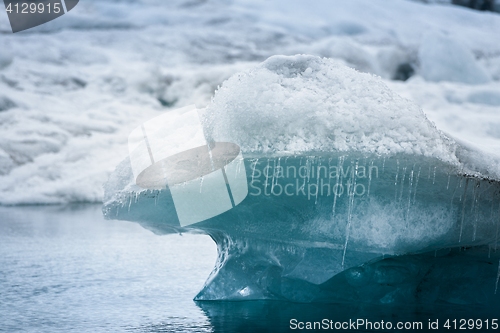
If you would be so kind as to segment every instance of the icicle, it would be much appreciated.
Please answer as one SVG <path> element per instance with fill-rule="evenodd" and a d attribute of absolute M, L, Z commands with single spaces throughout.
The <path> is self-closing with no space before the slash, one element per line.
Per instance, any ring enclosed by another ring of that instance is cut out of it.
<path fill-rule="evenodd" d="M 234 176 L 235 180 L 240 172 L 241 167 L 242 159 L 238 159 L 237 166 L 235 170 Z"/>
<path fill-rule="evenodd" d="M 129 201 L 128 208 L 128 212 L 130 212 L 132 201 L 132 196 L 129 195 Z"/>
<path fill-rule="evenodd" d="M 211 169 L 212 171 L 215 170 L 215 163 L 214 165 L 212 150 L 211 151 L 209 144 L 207 147 L 209 155 L 209 157 L 211 165 Z"/>
<path fill-rule="evenodd" d="M 319 193 L 320 189 L 319 184 L 321 170 L 320 168 L 321 164 L 321 160 L 319 159 L 318 158 L 317 172 L 316 177 L 317 181 L 316 186 L 316 192 L 315 205 L 317 204 L 318 200 Z M 322 189 L 321 190 L 322 192 Z"/>
<path fill-rule="evenodd" d="M 233 169 L 234 175 L 233 179 L 237 179 L 237 177 L 240 172 L 241 159 L 238 159 L 237 163 L 236 168 Z M 231 175 L 227 174 L 227 169 L 226 172 L 228 178 L 228 180 Z M 237 160 L 233 160 L 232 162 L 236 161 Z"/>
<path fill-rule="evenodd" d="M 307 182 L 309 185 L 311 173 L 311 158 L 309 157 L 308 156 L 306 161 L 307 177 Z"/>
<path fill-rule="evenodd" d="M 397 167 L 395 179 L 395 184 L 394 182 L 395 188 L 395 200 L 394 198 L 395 202 L 397 198 L 397 185 L 399 173 L 399 160 L 397 160 Z"/>
<path fill-rule="evenodd" d="M 275 184 L 276 164 L 276 159 L 274 159 L 273 164 L 274 162 L 273 167 L 273 171 L 271 183 L 271 193 L 275 193 L 273 192 Z"/>
<path fill-rule="evenodd" d="M 496 233 L 495 248 L 495 252 L 497 251 L 498 241 L 499 241 L 498 236 L 499 238 L 500 224 L 500 202 L 499 205 L 498 215 L 497 228 Z"/>
<path fill-rule="evenodd" d="M 436 167 L 434 167 L 433 174 L 433 180 L 432 184 L 434 185 L 435 184 L 436 174 Z"/>
<path fill-rule="evenodd" d="M 399 200 L 400 202 L 402 199 L 403 192 L 404 186 L 404 182 L 405 180 L 407 167 L 405 166 L 403 169 L 403 176 L 401 182 L 401 186 Z"/>
<path fill-rule="evenodd" d="M 331 179 L 330 174 L 331 166 L 331 162 L 332 158 L 329 158 L 328 161 L 328 174 L 329 186 L 331 190 Z"/>
<path fill-rule="evenodd" d="M 500 281 L 500 261 L 499 259 L 499 263 L 497 275 L 495 287 L 495 295 L 497 294 L 499 281 Z"/>
<path fill-rule="evenodd" d="M 305 188 L 306 184 L 306 179 L 308 178 L 304 177 L 302 187 L 301 185 L 301 189 L 304 188 Z"/>
<path fill-rule="evenodd" d="M 372 177 L 371 171 L 373 167 L 374 163 L 373 159 L 370 164 L 370 168 L 369 166 L 368 171 L 369 178 L 368 183 L 367 196 L 371 195 L 370 194 L 371 183 Z"/>
<path fill-rule="evenodd" d="M 279 158 L 278 159 L 278 164 L 275 169 L 273 175 L 273 189 L 275 185 L 278 185 L 279 181 L 281 167 L 280 162 L 281 157 Z M 274 193 L 273 191 L 272 193 Z"/>
<path fill-rule="evenodd" d="M 453 192 L 450 204 L 450 208 L 453 209 L 453 201 L 456 194 L 456 192 L 459 186 L 460 183 L 461 185 L 462 179 L 463 178 L 460 178 L 460 182 L 457 182 L 455 186 L 455 188 Z"/>
<path fill-rule="evenodd" d="M 409 189 L 408 200 L 407 205 L 406 216 L 407 226 L 409 223 L 409 217 L 411 202 L 411 197 L 413 184 L 413 175 L 414 173 L 413 168 L 410 173 L 409 180 Z"/>
<path fill-rule="evenodd" d="M 416 197 L 417 189 L 418 185 L 421 171 L 421 167 L 420 166 L 416 177 L 415 186 L 413 197 L 413 203 L 414 205 L 416 201 Z"/>
<path fill-rule="evenodd" d="M 448 176 L 446 189 L 448 190 L 449 188 L 451 174 L 449 173 L 448 172 Z"/>
<path fill-rule="evenodd" d="M 243 158 L 239 159 L 239 161 L 237 171 L 237 175 L 236 173 L 235 178 L 235 180 L 240 173 L 241 173 L 241 168 L 243 164 L 243 167 L 245 162 Z"/>
<path fill-rule="evenodd" d="M 252 162 L 254 163 L 253 166 L 252 173 L 251 184 L 253 184 L 255 175 L 255 170 L 258 164 L 258 160 L 259 160 L 258 158 Z"/>
<path fill-rule="evenodd" d="M 384 156 L 383 160 L 382 171 L 383 174 L 385 170 L 385 162 L 386 158 Z"/>
<path fill-rule="evenodd" d="M 465 205 L 466 201 L 467 191 L 468 186 L 469 178 L 466 178 L 466 182 L 464 190 L 464 195 L 462 203 L 462 207 L 461 222 L 460 227 L 459 242 L 461 242 L 462 237 L 464 220 L 465 216 Z"/>
<path fill-rule="evenodd" d="M 199 193 L 202 193 L 202 189 L 204 178 L 205 177 L 201 177 L 200 184 L 200 188 Z"/>
<path fill-rule="evenodd" d="M 479 180 L 476 180 L 476 185 L 473 192 L 474 197 L 473 206 L 472 210 L 474 214 L 474 225 L 472 241 L 476 240 L 478 217 L 479 212 L 477 207 L 478 205 L 480 194 L 479 192 L 480 184 Z"/>
<path fill-rule="evenodd" d="M 265 184 L 265 189 L 267 189 L 269 177 L 269 172 L 270 160 L 268 157 L 267 165 L 265 169 L 264 168 L 264 173 L 266 177 L 265 183 L 264 186 Z"/>
<path fill-rule="evenodd" d="M 334 194 L 333 192 L 334 198 L 332 210 L 332 220 L 334 219 L 335 215 L 337 198 L 338 196 L 339 187 L 342 183 L 343 179 L 342 180 L 343 168 L 344 158 L 345 157 L 341 156 L 338 161 L 338 166 L 336 178 L 336 183 L 334 187 Z"/>
<path fill-rule="evenodd" d="M 356 184 L 356 180 L 358 171 L 358 162 L 356 161 L 354 170 L 351 177 L 350 183 L 352 187 L 350 191 L 349 190 L 349 185 L 348 188 L 349 199 L 348 206 L 348 216 L 346 230 L 346 237 L 343 252 L 342 265 L 342 269 L 344 269 L 345 260 L 346 252 L 349 240 L 351 223 L 352 219 L 352 215 L 354 203 L 354 197 Z M 352 166 L 352 161 L 351 163 L 351 168 Z"/>

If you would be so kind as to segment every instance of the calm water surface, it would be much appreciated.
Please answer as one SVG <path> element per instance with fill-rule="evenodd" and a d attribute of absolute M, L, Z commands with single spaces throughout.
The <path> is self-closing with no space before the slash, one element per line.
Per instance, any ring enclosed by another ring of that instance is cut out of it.
<path fill-rule="evenodd" d="M 154 331 L 157 326 L 179 331 L 213 331 L 205 312 L 191 300 L 203 285 L 213 266 L 216 256 L 216 246 L 209 237 L 200 235 L 176 235 L 158 236 L 134 223 L 103 220 L 100 206 L 0 208 L 0 330 L 32 332 L 91 332 Z"/>
<path fill-rule="evenodd" d="M 193 298 L 203 285 L 211 270 L 216 258 L 216 246 L 207 235 L 174 235 L 158 236 L 134 223 L 103 220 L 100 205 L 78 205 L 67 207 L 0 207 L 0 331 L 5 332 L 265 332 L 290 331 L 290 319 L 295 318 L 300 321 L 320 321 L 325 318 L 340 321 L 363 318 L 374 321 L 399 321 L 416 320 L 425 322 L 435 318 L 492 318 L 499 309 L 487 313 L 484 309 L 462 308 L 393 308 L 369 305 L 313 304 L 298 304 L 282 302 L 194 302 Z"/>

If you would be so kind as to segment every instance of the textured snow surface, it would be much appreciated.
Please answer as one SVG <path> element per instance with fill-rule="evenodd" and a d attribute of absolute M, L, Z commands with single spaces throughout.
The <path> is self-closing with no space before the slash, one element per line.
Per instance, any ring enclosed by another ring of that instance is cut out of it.
<path fill-rule="evenodd" d="M 244 152 L 277 153 L 291 153 L 349 151 L 382 154 L 405 153 L 439 158 L 448 162 L 457 162 L 454 153 L 454 146 L 428 120 L 416 104 L 395 94 L 379 78 L 369 74 L 364 74 L 330 60 L 312 56 L 298 55 L 294 56 L 273 56 L 255 68 L 232 77 L 217 91 L 212 103 L 207 107 L 206 116 L 209 134 L 214 141 L 225 141 L 237 143 Z"/>
<path fill-rule="evenodd" d="M 63 203 L 79 201 L 100 202 L 103 198 L 102 184 L 120 161 L 127 156 L 127 134 L 138 124 L 172 108 L 195 103 L 200 107 L 207 106 L 217 87 L 233 74 L 250 69 L 274 54 L 311 54 L 332 59 L 361 71 L 379 75 L 399 94 L 416 102 L 439 129 L 471 146 L 474 156 L 478 147 L 491 157 L 500 152 L 499 82 L 500 78 L 500 16 L 455 6 L 428 5 L 402 0 L 355 0 L 335 2 L 315 0 L 314 4 L 297 1 L 162 1 L 117 1 L 90 0 L 82 2 L 67 15 L 24 33 L 11 34 L 6 14 L 0 14 L 0 204 Z M 440 73 L 439 82 L 427 81 L 425 51 L 434 42 L 427 36 L 442 36 L 451 42 L 434 49 L 440 54 L 430 54 L 430 62 L 440 60 L 444 67 L 431 70 Z M 462 53 L 463 68 L 481 69 L 472 86 L 466 77 L 453 73 L 452 63 L 442 62 L 457 44 Z M 341 144 L 348 137 L 355 139 L 358 147 L 369 147 L 374 135 L 367 132 L 363 138 L 343 130 Z M 413 68 L 415 75 L 405 82 L 390 81 L 405 63 Z M 287 149 L 309 149 L 313 144 L 288 137 Z M 470 169 L 490 170 L 498 167 L 496 161 L 474 160 L 482 165 Z M 319 134 L 311 137 L 323 148 L 336 132 L 329 131 L 330 136 L 319 139 Z M 330 123 L 313 125 L 315 130 L 327 131 L 334 125 Z M 309 124 L 324 110 L 311 110 Z M 439 145 L 427 154 L 441 154 Z M 364 125 L 354 124 L 357 129 L 365 131 Z"/>

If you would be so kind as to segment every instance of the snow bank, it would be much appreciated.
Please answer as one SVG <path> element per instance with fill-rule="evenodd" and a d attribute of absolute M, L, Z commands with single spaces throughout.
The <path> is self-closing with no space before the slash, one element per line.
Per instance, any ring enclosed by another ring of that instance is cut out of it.
<path fill-rule="evenodd" d="M 484 68 L 477 62 L 472 52 L 451 37 L 437 34 L 430 34 L 424 38 L 419 50 L 420 67 L 421 75 L 427 80 L 436 82 L 443 81 L 449 81 L 460 82 L 470 84 L 483 84 L 491 81 L 490 77 Z"/>

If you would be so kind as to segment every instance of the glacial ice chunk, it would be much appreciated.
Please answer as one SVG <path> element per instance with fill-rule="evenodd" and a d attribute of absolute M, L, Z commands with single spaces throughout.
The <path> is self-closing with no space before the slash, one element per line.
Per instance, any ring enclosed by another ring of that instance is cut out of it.
<path fill-rule="evenodd" d="M 393 93 L 376 77 L 339 66 L 330 60 L 301 55 L 292 57 L 272 57 L 254 69 L 234 76 L 223 85 L 203 114 L 205 134 L 209 142 L 231 142 L 241 146 L 244 168 L 235 168 L 234 172 L 243 172 L 248 185 L 248 195 L 239 205 L 219 215 L 192 225 L 181 227 L 169 187 L 145 191 L 137 186 L 129 161 L 124 159 L 105 186 L 106 200 L 103 210 L 107 218 L 136 221 L 157 233 L 200 232 L 210 235 L 218 245 L 218 261 L 196 300 L 280 299 L 305 302 L 358 301 L 381 303 L 418 302 L 425 303 L 441 302 L 499 304 L 499 299 L 494 296 L 496 274 L 495 251 L 489 258 L 486 249 L 496 250 L 500 233 L 500 183 L 479 152 L 475 154 L 445 136 L 432 125 L 417 106 Z M 440 277 L 446 276 L 446 283 L 466 292 L 460 295 L 444 286 L 436 292 Z M 481 273 L 477 287 L 460 288 L 461 284 L 474 284 L 473 274 L 466 269 Z M 470 295 L 482 288 L 491 288 L 487 296 L 479 298 Z M 439 268 L 447 267 L 446 273 Z"/>

